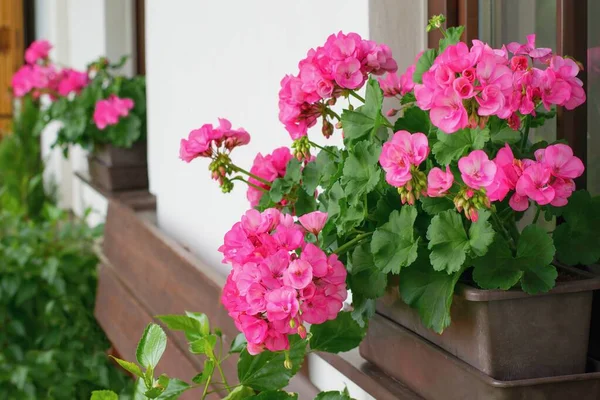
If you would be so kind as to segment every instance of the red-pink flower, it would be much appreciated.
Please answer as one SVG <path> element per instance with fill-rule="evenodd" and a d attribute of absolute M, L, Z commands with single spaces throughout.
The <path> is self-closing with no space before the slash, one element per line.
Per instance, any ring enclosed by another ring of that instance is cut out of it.
<path fill-rule="evenodd" d="M 103 130 L 108 126 L 118 124 L 120 117 L 126 117 L 134 106 L 133 100 L 126 98 L 120 98 L 115 95 L 111 95 L 108 99 L 100 100 L 96 103 L 93 119 L 98 129 Z"/>
<path fill-rule="evenodd" d="M 536 48 L 535 46 L 536 34 L 527 35 L 527 44 L 522 44 L 515 42 L 511 42 L 506 46 L 509 51 L 516 55 L 528 55 L 532 58 L 537 59 L 546 59 L 551 55 L 552 51 L 550 48 Z"/>
<path fill-rule="evenodd" d="M 413 134 L 404 130 L 396 132 L 392 137 L 390 142 L 393 144 L 398 146 L 406 155 L 412 165 L 419 166 L 427 157 L 429 153 L 429 149 L 427 136 L 425 134 L 418 132 Z"/>
<path fill-rule="evenodd" d="M 462 157 L 458 162 L 458 166 L 461 173 L 461 176 L 466 185 L 475 190 L 489 186 L 492 183 L 495 176 L 497 167 L 493 161 L 490 161 L 486 153 L 481 150 L 476 150 L 471 152 L 468 156 Z"/>
<path fill-rule="evenodd" d="M 467 78 L 463 77 L 458 77 L 460 78 L 455 79 L 452 84 L 454 89 L 459 97 L 463 99 L 468 99 L 474 96 L 475 94 L 473 86 Z"/>
<path fill-rule="evenodd" d="M 304 248 L 301 255 L 301 259 L 309 263 L 312 268 L 312 272 L 315 277 L 323 277 L 327 275 L 329 271 L 329 267 L 327 257 L 325 253 L 319 248 L 315 245 L 311 243 L 307 243 Z"/>
<path fill-rule="evenodd" d="M 521 196 L 526 196 L 538 203 L 540 205 L 545 205 L 551 203 L 555 197 L 555 189 L 549 184 L 552 176 L 550 168 L 541 163 L 534 163 L 525 169 L 516 186 L 516 193 Z"/>
<path fill-rule="evenodd" d="M 312 267 L 309 263 L 303 260 L 299 259 L 291 262 L 284 275 L 284 283 L 287 285 L 299 290 L 303 289 L 311 283 L 313 278 Z"/>
<path fill-rule="evenodd" d="M 211 144 L 212 142 L 213 128 L 211 124 L 204 124 L 201 128 L 193 130 L 188 134 L 188 139 L 181 139 L 180 146 L 180 158 L 189 163 L 194 159 L 201 156 L 204 157 L 210 157 L 212 150 Z"/>
<path fill-rule="evenodd" d="M 512 209 L 516 211 L 526 211 L 529 206 L 529 200 L 527 196 L 525 195 L 522 196 L 515 192 L 511 197 L 509 200 L 509 204 Z"/>
<path fill-rule="evenodd" d="M 432 168 L 429 173 L 427 179 L 428 184 L 427 191 L 427 195 L 431 197 L 442 197 L 446 195 L 448 190 L 452 187 L 454 181 L 454 177 L 450 169 L 447 165 L 445 172 L 437 167 Z"/>
<path fill-rule="evenodd" d="M 338 85 L 343 88 L 354 89 L 359 88 L 365 82 L 365 77 L 361 69 L 361 65 L 359 61 L 355 58 L 350 58 L 343 61 L 339 61 L 335 68 L 335 80 Z"/>
<path fill-rule="evenodd" d="M 61 78 L 57 89 L 58 93 L 62 96 L 67 96 L 73 92 L 79 94 L 83 88 L 85 88 L 89 83 L 89 78 L 87 72 L 80 72 L 73 69 L 66 69 L 61 72 Z"/>
<path fill-rule="evenodd" d="M 412 176 L 410 171 L 411 165 L 409 157 L 400 146 L 389 141 L 384 144 L 382 150 L 379 160 L 379 162 L 386 173 L 386 181 L 391 185 L 395 187 L 401 187 L 411 180 Z"/>
<path fill-rule="evenodd" d="M 285 176 L 286 168 L 287 164 L 293 157 L 288 147 L 282 147 L 273 151 L 273 153 L 263 156 L 260 152 L 255 158 L 250 172 L 253 174 L 269 182 L 273 182 L 277 178 Z M 262 190 L 256 188 L 255 186 L 268 190 L 270 188 L 262 182 L 254 178 L 250 178 L 249 181 L 253 186 L 248 187 L 247 192 L 247 198 L 253 208 L 254 207 L 259 204 L 261 198 L 264 193 Z"/>
<path fill-rule="evenodd" d="M 312 212 L 299 217 L 299 221 L 306 230 L 314 234 L 314 235 L 318 235 L 323 228 L 327 220 L 328 214 L 323 212 L 317 211 Z"/>
<path fill-rule="evenodd" d="M 555 192 L 555 196 L 551 203 L 552 206 L 559 207 L 565 206 L 568 202 L 568 199 L 575 190 L 575 182 L 571 179 L 555 178 L 551 185 Z"/>
<path fill-rule="evenodd" d="M 35 64 L 39 60 L 47 60 L 49 53 L 53 46 L 51 45 L 49 41 L 45 40 L 39 40 L 34 42 L 25 50 L 25 59 L 28 64 Z"/>
<path fill-rule="evenodd" d="M 478 114 L 482 116 L 499 115 L 502 119 L 507 117 L 511 114 L 510 108 L 506 107 L 506 98 L 497 85 L 487 85 L 476 99 L 479 104 Z"/>
<path fill-rule="evenodd" d="M 464 128 L 468 125 L 468 117 L 467 112 L 463 105 L 462 100 L 452 87 L 448 87 L 442 94 L 435 96 L 430 113 L 430 117 L 433 124 L 445 133 L 450 134 Z"/>
<path fill-rule="evenodd" d="M 261 319 L 248 315 L 242 315 L 239 317 L 242 330 L 246 338 L 249 343 L 258 344 L 262 343 L 267 335 L 268 327 L 267 322 Z"/>

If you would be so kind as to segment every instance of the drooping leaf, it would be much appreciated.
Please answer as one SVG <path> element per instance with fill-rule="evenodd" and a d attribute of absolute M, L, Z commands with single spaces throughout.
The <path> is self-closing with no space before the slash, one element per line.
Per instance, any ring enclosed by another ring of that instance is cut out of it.
<path fill-rule="evenodd" d="M 360 343 L 366 334 L 366 328 L 361 326 L 354 320 L 349 312 L 340 312 L 334 320 L 325 321 L 325 323 L 311 326 L 310 331 L 312 335 L 309 342 L 312 350 L 323 351 L 333 353 L 345 352 L 356 348 Z"/>
<path fill-rule="evenodd" d="M 216 344 L 217 338 L 215 335 L 208 335 L 200 338 L 190 343 L 189 349 L 191 353 L 196 354 L 201 354 L 205 355 L 210 358 L 214 358 L 214 352 L 213 350 Z"/>
<path fill-rule="evenodd" d="M 155 368 L 166 348 L 167 340 L 166 334 L 159 325 L 151 323 L 146 328 L 138 344 L 136 352 L 136 358 L 139 364 L 146 368 Z"/>
<path fill-rule="evenodd" d="M 491 215 L 489 211 L 485 210 L 480 210 L 477 222 L 473 222 L 469 228 L 469 249 L 474 256 L 482 256 L 486 254 L 490 245 L 493 241 L 495 234 L 491 224 L 488 221 Z"/>
<path fill-rule="evenodd" d="M 390 215 L 389 222 L 377 229 L 373 235 L 371 243 L 371 249 L 375 265 L 384 273 L 392 272 L 398 274 L 401 268 L 409 265 L 417 258 L 417 249 L 420 238 L 415 238 L 413 226 L 418 213 L 414 206 L 403 206 L 400 212 L 394 210 Z"/>
<path fill-rule="evenodd" d="M 449 326 L 451 321 L 450 310 L 455 286 L 462 272 L 462 269 L 450 274 L 444 271 L 434 271 L 429 263 L 429 259 L 427 251 L 424 247 L 420 247 L 419 252 L 419 257 L 415 263 L 402 271 L 401 278 L 399 282 L 399 291 L 404 302 L 417 310 L 424 325 L 429 328 L 440 334 Z"/>
<path fill-rule="evenodd" d="M 513 256 L 509 246 L 505 239 L 501 235 L 497 235 L 485 256 L 474 259 L 474 265 L 473 278 L 478 285 L 484 289 L 497 289 L 508 290 L 518 283 L 522 276 L 523 272 Z"/>
<path fill-rule="evenodd" d="M 130 362 L 114 357 L 110 357 L 112 358 L 124 369 L 134 375 L 135 376 L 140 377 L 144 376 L 142 371 L 138 365 L 132 362 Z"/>
<path fill-rule="evenodd" d="M 155 317 L 165 324 L 170 330 L 179 331 L 183 331 L 189 341 L 195 340 L 209 333 L 209 328 L 207 318 L 206 323 L 202 323 L 199 318 L 195 318 L 185 315 L 160 315 Z"/>
<path fill-rule="evenodd" d="M 435 215 L 443 211 L 450 210 L 455 207 L 453 202 L 449 199 L 445 197 L 421 197 L 420 199 L 423 209 L 427 214 L 431 215 Z"/>
<path fill-rule="evenodd" d="M 238 364 L 238 376 L 240 384 L 247 386 L 257 391 L 264 391 L 280 389 L 288 385 L 290 378 L 300 369 L 306 353 L 306 341 L 301 339 L 296 334 L 290 338 L 290 348 L 289 353 L 292 364 L 292 369 L 288 369 L 284 368 L 285 355 L 284 352 L 275 352 L 265 351 L 255 356 L 250 355 L 246 349 L 241 352 Z"/>
<path fill-rule="evenodd" d="M 485 144 L 490 138 L 489 128 L 479 129 L 481 128 L 472 129 L 466 128 L 451 134 L 447 134 L 438 129 L 437 137 L 438 141 L 432 146 L 432 152 L 440 165 L 447 165 L 467 154 L 469 151 L 483 148 Z"/>

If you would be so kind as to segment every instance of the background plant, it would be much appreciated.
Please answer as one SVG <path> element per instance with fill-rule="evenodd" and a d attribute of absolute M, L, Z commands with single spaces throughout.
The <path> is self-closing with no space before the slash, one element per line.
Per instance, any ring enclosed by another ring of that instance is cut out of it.
<path fill-rule="evenodd" d="M 105 352 L 110 346 L 93 315 L 96 285 L 96 268 L 98 260 L 93 248 L 95 241 L 101 233 L 101 229 L 93 229 L 51 205 L 45 204 L 40 220 L 32 221 L 20 214 L 0 213 L 0 324 L 3 328 L 0 332 L 0 397 L 7 399 L 76 399 L 87 398 L 93 389 L 110 388 L 118 391 L 128 387 L 127 378 L 109 363 Z"/>

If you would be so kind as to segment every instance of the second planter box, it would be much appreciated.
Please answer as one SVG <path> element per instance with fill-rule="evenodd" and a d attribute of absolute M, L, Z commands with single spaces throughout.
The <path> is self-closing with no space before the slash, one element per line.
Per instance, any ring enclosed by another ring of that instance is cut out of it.
<path fill-rule="evenodd" d="M 593 290 L 600 289 L 600 278 L 581 275 L 580 279 L 560 283 L 550 292 L 537 295 L 529 295 L 519 290 L 480 290 L 470 286 L 458 284 L 451 310 L 452 324 L 440 335 L 424 327 L 417 312 L 402 301 L 396 288 L 377 304 L 377 312 L 423 337 L 493 378 L 507 381 L 583 373 L 586 367 Z"/>

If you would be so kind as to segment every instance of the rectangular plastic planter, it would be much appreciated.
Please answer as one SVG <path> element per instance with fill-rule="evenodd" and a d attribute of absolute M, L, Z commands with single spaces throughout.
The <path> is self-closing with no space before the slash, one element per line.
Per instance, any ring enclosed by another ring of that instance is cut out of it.
<path fill-rule="evenodd" d="M 88 156 L 88 162 L 89 172 L 92 182 L 105 190 L 113 192 L 120 191 L 146 189 L 148 186 L 148 171 L 146 165 L 138 166 L 125 166 L 119 167 L 106 165 L 99 160 L 92 156 Z"/>
<path fill-rule="evenodd" d="M 588 400 L 600 400 L 600 372 L 592 372 L 563 376 L 507 381 L 498 380 L 490 377 L 419 336 L 379 315 L 375 315 L 370 321 L 368 334 L 360 347 L 360 354 L 366 359 L 374 363 L 386 373 L 400 381 L 425 399 L 430 400 L 561 400 L 567 399 Z"/>
<path fill-rule="evenodd" d="M 600 291 L 595 291 L 593 299 L 591 324 L 590 335 L 589 352 L 590 356 L 597 360 L 600 360 Z M 593 265 L 588 267 L 588 270 L 596 276 L 600 277 L 600 265 Z"/>
<path fill-rule="evenodd" d="M 593 290 L 600 289 L 600 278 L 581 274 L 581 279 L 559 283 L 549 292 L 531 296 L 517 289 L 507 291 L 495 290 L 482 290 L 462 284 L 457 285 L 451 309 L 452 324 L 440 335 L 424 327 L 417 312 L 402 301 L 395 287 L 377 304 L 377 312 L 416 333 L 491 377 L 504 381 L 578 374 L 585 371 L 588 346 Z"/>

